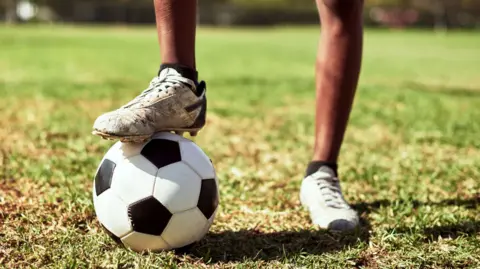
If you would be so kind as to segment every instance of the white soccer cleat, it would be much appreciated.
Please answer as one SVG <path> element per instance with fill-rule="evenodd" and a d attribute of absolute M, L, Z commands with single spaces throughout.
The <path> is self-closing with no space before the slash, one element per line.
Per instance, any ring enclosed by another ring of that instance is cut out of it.
<path fill-rule="evenodd" d="M 305 177 L 301 185 L 300 198 L 302 205 L 309 210 L 312 222 L 322 228 L 327 229 L 343 231 L 351 230 L 358 226 L 359 220 L 357 213 L 350 207 L 343 197 L 339 181 L 335 174 L 330 168 L 323 166 L 316 172 L 309 176 Z"/>
<path fill-rule="evenodd" d="M 159 75 L 152 80 L 148 88 L 138 96 L 127 104 L 116 110 L 104 114 L 97 118 L 93 127 L 93 134 L 98 135 L 106 139 L 118 139 L 124 142 L 143 142 L 151 138 L 155 133 L 162 132 L 174 132 L 178 133 L 189 132 L 194 136 L 205 125 L 206 111 L 206 97 L 205 93 L 206 89 L 205 82 L 201 82 L 197 85 L 191 80 L 182 76 L 179 72 L 172 68 L 166 68 L 161 71 Z"/>

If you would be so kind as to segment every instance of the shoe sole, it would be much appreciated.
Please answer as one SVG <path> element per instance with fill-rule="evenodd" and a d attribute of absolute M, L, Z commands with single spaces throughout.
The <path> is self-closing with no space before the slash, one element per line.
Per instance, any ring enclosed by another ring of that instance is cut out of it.
<path fill-rule="evenodd" d="M 96 130 L 93 131 L 92 134 L 100 137 L 106 140 L 119 140 L 120 142 L 127 143 L 143 143 L 149 140 L 156 134 L 162 132 L 174 132 L 174 133 L 183 137 L 184 132 L 188 132 L 193 137 L 197 136 L 197 135 L 200 130 L 200 128 L 177 128 L 173 129 L 169 129 L 158 131 L 150 135 L 123 136 L 101 132 Z"/>

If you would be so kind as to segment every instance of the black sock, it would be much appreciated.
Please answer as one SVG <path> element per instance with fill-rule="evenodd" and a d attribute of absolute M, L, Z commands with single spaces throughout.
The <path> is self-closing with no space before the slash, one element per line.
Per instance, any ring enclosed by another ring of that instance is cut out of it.
<path fill-rule="evenodd" d="M 178 64 L 161 64 L 160 68 L 159 73 L 166 68 L 170 68 L 174 69 L 182 75 L 182 76 L 191 80 L 194 81 L 195 85 L 198 85 L 198 72 L 195 70 L 189 67 Z"/>
<path fill-rule="evenodd" d="M 334 171 L 336 177 L 337 175 L 338 177 L 337 168 L 337 163 L 333 162 L 319 161 L 311 161 L 307 167 L 307 168 L 305 176 L 308 176 L 318 171 L 322 166 L 326 166 Z"/>

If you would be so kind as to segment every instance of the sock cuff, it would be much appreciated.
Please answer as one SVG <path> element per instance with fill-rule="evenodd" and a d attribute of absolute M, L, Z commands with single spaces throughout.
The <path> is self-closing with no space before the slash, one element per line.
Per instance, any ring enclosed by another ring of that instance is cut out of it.
<path fill-rule="evenodd" d="M 338 175 L 337 169 L 338 171 L 338 166 L 336 162 L 318 161 L 313 161 L 308 164 L 306 172 L 305 177 L 309 176 L 318 171 L 322 166 L 326 166 L 333 170 L 335 174 L 335 176 L 339 176 Z"/>
<path fill-rule="evenodd" d="M 161 64 L 158 74 L 160 74 L 161 71 L 167 68 L 172 68 L 176 70 L 178 72 L 184 77 L 194 81 L 196 85 L 197 83 L 198 85 L 198 73 L 196 70 L 186 66 L 179 64 L 178 64 L 165 63 Z"/>

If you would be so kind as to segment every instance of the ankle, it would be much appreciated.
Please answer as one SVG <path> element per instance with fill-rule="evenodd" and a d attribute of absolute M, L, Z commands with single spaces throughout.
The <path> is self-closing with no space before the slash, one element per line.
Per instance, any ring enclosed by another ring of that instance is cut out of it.
<path fill-rule="evenodd" d="M 311 161 L 308 165 L 306 171 L 305 176 L 309 176 L 318 171 L 321 167 L 325 166 L 329 168 L 334 172 L 335 176 L 338 176 L 338 171 L 337 173 L 338 167 L 338 166 L 336 162 L 320 161 Z"/>
<path fill-rule="evenodd" d="M 196 86 L 198 83 L 198 71 L 190 67 L 184 65 L 173 63 L 164 63 L 160 65 L 159 75 L 162 70 L 163 70 L 167 68 L 171 68 L 176 70 L 178 72 L 184 77 L 189 79 L 195 82 Z"/>

